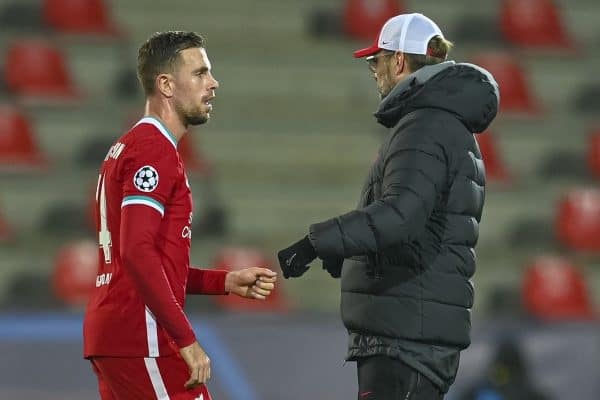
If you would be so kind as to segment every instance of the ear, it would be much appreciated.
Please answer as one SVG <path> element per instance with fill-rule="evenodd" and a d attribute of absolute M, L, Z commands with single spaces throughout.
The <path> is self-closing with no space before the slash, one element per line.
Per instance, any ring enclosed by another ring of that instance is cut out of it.
<path fill-rule="evenodd" d="M 402 52 L 398 52 L 394 54 L 395 66 L 395 71 L 396 75 L 399 75 L 406 71 L 405 58 L 404 54 Z"/>
<path fill-rule="evenodd" d="M 169 98 L 173 96 L 174 84 L 172 75 L 168 74 L 159 74 L 156 79 L 155 83 L 157 91 L 161 93 L 165 97 Z"/>

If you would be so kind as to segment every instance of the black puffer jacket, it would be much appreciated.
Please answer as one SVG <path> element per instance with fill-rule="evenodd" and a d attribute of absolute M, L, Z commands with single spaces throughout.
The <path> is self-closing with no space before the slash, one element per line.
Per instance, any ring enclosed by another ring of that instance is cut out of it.
<path fill-rule="evenodd" d="M 396 86 L 382 102 L 375 115 L 379 123 L 390 129 L 390 134 L 381 147 L 363 188 L 359 204 L 356 210 L 310 227 L 309 237 L 320 258 L 343 258 L 341 311 L 343 321 L 351 336 L 349 359 L 370 355 L 403 353 L 394 346 L 406 348 L 406 344 L 417 343 L 422 353 L 431 353 L 430 359 L 423 361 L 441 379 L 433 379 L 443 388 L 454 379 L 455 373 L 424 346 L 440 346 L 446 349 L 456 349 L 456 369 L 458 365 L 458 352 L 470 344 L 470 310 L 473 305 L 474 290 L 470 279 L 475 271 L 475 248 L 484 200 L 485 174 L 480 152 L 472 132 L 484 131 L 497 114 L 499 99 L 497 84 L 488 72 L 471 64 L 458 64 L 450 61 L 433 66 L 424 67 Z"/>

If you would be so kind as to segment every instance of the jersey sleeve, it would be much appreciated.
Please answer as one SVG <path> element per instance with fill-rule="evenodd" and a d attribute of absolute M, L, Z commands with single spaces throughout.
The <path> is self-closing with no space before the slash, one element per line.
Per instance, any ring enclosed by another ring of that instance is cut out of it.
<path fill-rule="evenodd" d="M 186 288 L 186 293 L 191 294 L 219 295 L 226 294 L 225 287 L 225 282 L 228 271 L 224 270 L 190 268 L 189 270 Z"/>
<path fill-rule="evenodd" d="M 178 173 L 178 163 L 174 150 L 154 141 L 146 140 L 135 144 L 130 154 L 125 158 L 121 173 L 123 188 L 122 208 L 131 205 L 142 205 L 152 208 L 164 216 L 165 206 L 173 192 Z"/>
<path fill-rule="evenodd" d="M 161 220 L 158 214 L 145 207 L 124 207 L 121 212 L 122 218 L 120 241 L 121 257 L 124 269 L 127 270 L 142 300 L 158 322 L 167 332 L 180 348 L 190 345 L 196 340 L 190 323 L 182 307 L 177 301 L 166 276 L 160 257 L 155 244 Z"/>

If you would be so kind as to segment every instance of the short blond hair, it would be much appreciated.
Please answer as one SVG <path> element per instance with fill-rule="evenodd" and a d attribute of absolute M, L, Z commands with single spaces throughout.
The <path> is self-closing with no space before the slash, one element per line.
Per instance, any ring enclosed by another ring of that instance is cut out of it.
<path fill-rule="evenodd" d="M 433 37 L 428 44 L 428 55 L 413 54 L 405 53 L 405 57 L 408 67 L 412 73 L 427 65 L 431 65 L 438 64 L 446 60 L 449 52 L 454 47 L 453 43 L 438 35 Z"/>

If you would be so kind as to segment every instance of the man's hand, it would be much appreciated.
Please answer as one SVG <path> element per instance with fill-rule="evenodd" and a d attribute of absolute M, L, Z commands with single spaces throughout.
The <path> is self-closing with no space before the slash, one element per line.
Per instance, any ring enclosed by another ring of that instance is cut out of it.
<path fill-rule="evenodd" d="M 318 256 L 307 235 L 303 238 L 289 247 L 278 252 L 278 258 L 280 266 L 283 272 L 284 278 L 294 277 L 298 277 L 304 274 L 309 269 L 310 265 L 309 264 Z"/>
<path fill-rule="evenodd" d="M 233 293 L 241 297 L 250 298 L 261 300 L 265 300 L 274 288 L 277 274 L 275 272 L 265 268 L 252 267 L 237 271 L 230 272 L 226 275 L 225 282 L 225 290 L 230 293 Z"/>
<path fill-rule="evenodd" d="M 190 371 L 190 378 L 184 385 L 186 389 L 191 389 L 205 383 L 209 380 L 211 375 L 210 360 L 208 356 L 200 346 L 197 341 L 190 345 L 180 349 L 180 353 L 187 365 Z"/>

